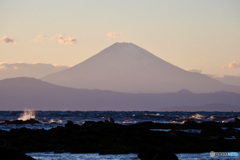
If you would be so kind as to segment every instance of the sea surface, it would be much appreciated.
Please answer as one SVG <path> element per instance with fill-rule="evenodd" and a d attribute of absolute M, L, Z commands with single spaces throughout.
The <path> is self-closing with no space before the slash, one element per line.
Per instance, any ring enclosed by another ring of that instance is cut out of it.
<path fill-rule="evenodd" d="M 78 154 L 64 153 L 58 154 L 51 152 L 47 152 L 43 153 L 28 153 L 26 154 L 36 159 L 37 160 L 140 160 L 137 156 L 137 154 L 130 154 L 110 155 L 100 155 L 97 153 Z M 240 158 L 240 152 L 234 152 L 239 155 L 237 156 L 216 156 L 212 157 L 211 158 L 210 153 L 192 153 L 176 154 L 179 160 L 239 160 Z"/>
<path fill-rule="evenodd" d="M 182 124 L 188 120 L 194 120 L 198 122 L 209 121 L 214 121 L 224 123 L 230 122 L 235 120 L 235 118 L 240 118 L 240 112 L 153 112 L 143 111 L 123 112 L 105 111 L 107 112 L 99 111 L 42 111 L 26 110 L 24 111 L 0 111 L 0 129 L 8 131 L 12 129 L 20 128 L 24 127 L 32 129 L 41 129 L 43 128 L 47 130 L 59 126 L 63 126 L 68 121 L 72 121 L 80 125 L 87 121 L 104 121 L 108 119 L 108 117 L 113 118 L 115 122 L 121 124 L 125 125 L 130 124 L 134 124 L 140 122 L 149 121 L 163 123 L 177 123 Z M 136 154 L 109 155 L 100 155 L 96 153 L 88 154 L 78 154 L 64 153 L 58 154 L 51 152 L 45 153 L 27 153 L 28 155 L 33 157 L 38 160 L 88 160 L 92 159 L 97 160 L 129 160 L 138 159 Z M 231 160 L 240 159 L 240 156 L 236 157 L 225 156 L 219 157 L 220 156 L 210 157 L 210 153 L 199 153 L 191 154 L 186 153 L 182 154 L 177 154 L 179 160 L 216 160 L 214 159 L 222 160 L 229 159 Z M 42 124 L 36 124 L 32 125 L 28 124 L 22 125 L 7 125 L 2 123 L 6 120 L 22 120 L 24 121 L 32 118 L 38 120 Z M 196 130 L 189 130 L 189 132 L 199 132 Z"/>
<path fill-rule="evenodd" d="M 42 111 L 26 110 L 24 111 L 0 111 L 0 123 L 2 123 L 6 120 L 27 120 L 31 118 L 38 120 L 42 124 L 28 125 L 30 124 L 22 125 L 0 125 L 0 130 L 9 130 L 15 128 L 19 128 L 24 127 L 32 129 L 50 129 L 59 126 L 63 126 L 68 121 L 72 121 L 80 125 L 87 121 L 105 121 L 109 117 L 114 119 L 115 123 L 124 124 L 122 125 L 132 124 L 140 122 L 149 121 L 161 123 L 177 123 L 181 124 L 188 120 L 194 120 L 198 122 L 209 121 L 214 121 L 224 123 L 235 120 L 235 118 L 240 118 L 240 112 L 152 112 L 144 111 L 122 112 L 116 111 L 118 112 L 110 111 Z"/>

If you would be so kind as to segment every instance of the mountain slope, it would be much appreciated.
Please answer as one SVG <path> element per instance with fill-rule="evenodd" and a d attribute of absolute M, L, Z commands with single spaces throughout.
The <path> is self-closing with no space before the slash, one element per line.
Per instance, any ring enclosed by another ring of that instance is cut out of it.
<path fill-rule="evenodd" d="M 177 106 L 197 106 L 209 104 L 227 104 L 236 106 L 240 106 L 240 94 L 229 92 L 223 92 L 207 93 L 195 94 L 186 90 L 182 90 L 175 93 L 165 93 L 155 94 L 149 93 L 141 94 L 123 93 L 110 91 L 94 90 L 77 89 L 64 87 L 51 84 L 32 78 L 26 78 L 22 77 L 22 78 L 5 79 L 0 81 L 0 110 L 21 110 L 25 109 L 48 110 L 80 110 L 84 111 L 95 110 L 105 111 L 109 110 L 128 111 L 156 111 L 166 107 Z M 218 111 L 218 106 L 216 106 L 214 110 Z M 228 110 L 227 106 L 225 110 Z"/>
<path fill-rule="evenodd" d="M 240 76 L 232 76 L 226 75 L 220 76 L 208 75 L 208 76 L 221 82 L 227 84 L 231 85 L 240 86 Z"/>
<path fill-rule="evenodd" d="M 237 106 L 226 104 L 205 104 L 207 105 L 193 106 L 181 106 L 173 107 L 161 108 L 157 111 L 166 111 L 171 112 L 180 111 L 197 112 L 201 111 L 210 112 L 216 112 L 214 111 L 223 112 L 240 112 L 240 107 L 239 105 Z"/>
<path fill-rule="evenodd" d="M 116 43 L 105 49 L 99 53 L 83 62 L 65 70 L 46 76 L 42 80 L 58 85 L 76 88 L 87 89 L 93 89 L 108 90 L 132 93 L 152 93 L 175 92 L 184 89 L 199 93 L 202 92 L 213 92 L 222 90 L 240 92 L 240 89 L 230 86 L 225 85 L 207 76 L 197 73 L 189 72 L 175 66 L 159 58 L 147 51 L 131 43 Z"/>

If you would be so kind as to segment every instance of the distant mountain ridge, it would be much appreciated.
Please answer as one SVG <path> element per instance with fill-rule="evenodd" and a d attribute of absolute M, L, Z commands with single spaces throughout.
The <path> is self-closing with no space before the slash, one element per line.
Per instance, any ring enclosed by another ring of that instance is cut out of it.
<path fill-rule="evenodd" d="M 111 91 L 78 89 L 59 86 L 48 83 L 37 79 L 20 77 L 22 78 L 16 78 L 0 80 L 0 110 L 21 110 L 25 109 L 48 110 L 72 110 L 89 111 L 93 110 L 102 111 L 158 111 L 166 107 L 179 106 L 201 106 L 210 104 L 226 104 L 226 110 L 231 111 L 233 110 L 228 110 L 228 105 L 240 106 L 240 94 L 224 91 L 212 93 L 202 93 L 196 94 L 184 89 L 175 93 L 159 93 L 161 94 L 147 93 L 136 94 L 130 93 L 123 93 Z M 212 109 L 218 110 L 218 105 L 217 105 Z"/>
<path fill-rule="evenodd" d="M 6 79 L 6 78 L 25 77 L 29 77 L 40 78 L 49 74 L 57 72 L 62 70 L 68 68 L 68 66 L 63 66 L 44 63 L 0 63 L 0 80 Z"/>
<path fill-rule="evenodd" d="M 171 111 L 169 112 L 179 111 L 196 112 L 200 111 L 211 112 L 217 112 L 215 111 L 222 112 L 240 112 L 240 105 L 236 105 L 222 104 L 205 104 L 207 105 L 193 106 L 183 106 L 171 107 L 161 108 L 157 111 Z"/>
<path fill-rule="evenodd" d="M 131 93 L 155 93 L 176 92 L 182 89 L 186 89 L 195 93 L 203 93 L 220 91 L 222 90 L 240 93 L 240 87 L 227 85 L 202 74 L 186 71 L 167 62 L 159 58 L 142 48 L 130 43 L 116 43 L 102 51 L 83 62 L 72 67 L 56 73 L 51 74 L 41 79 L 50 83 L 68 87 L 83 89 L 91 89 L 108 90 Z"/>

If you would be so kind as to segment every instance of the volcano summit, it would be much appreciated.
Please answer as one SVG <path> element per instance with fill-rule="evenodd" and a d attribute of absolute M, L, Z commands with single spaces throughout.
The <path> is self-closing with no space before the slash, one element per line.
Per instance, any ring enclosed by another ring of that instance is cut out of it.
<path fill-rule="evenodd" d="M 142 48 L 132 43 L 116 43 L 105 49 L 81 63 L 59 72 L 45 76 L 42 80 L 55 84 L 68 87 L 84 89 L 93 89 L 108 90 L 132 93 L 152 93 L 175 92 L 184 89 L 197 93 L 210 92 L 214 92 L 223 90 L 228 91 L 240 92 L 240 89 L 233 86 L 226 85 L 203 74 L 186 71 L 163 60 Z"/>

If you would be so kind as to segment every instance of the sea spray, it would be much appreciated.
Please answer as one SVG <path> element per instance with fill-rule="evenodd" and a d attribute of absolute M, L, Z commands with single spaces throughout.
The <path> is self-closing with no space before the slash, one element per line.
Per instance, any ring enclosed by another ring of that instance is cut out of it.
<path fill-rule="evenodd" d="M 205 116 L 204 116 L 200 114 L 197 113 L 188 118 L 193 119 L 199 119 L 197 120 L 205 119 Z"/>
<path fill-rule="evenodd" d="M 32 119 L 35 119 L 36 115 L 36 111 L 32 110 L 24 110 L 24 111 L 18 119 L 19 120 L 23 120 L 24 121 Z"/>
<path fill-rule="evenodd" d="M 108 117 L 112 117 L 116 123 L 125 125 L 137 123 L 139 122 L 150 121 L 157 123 L 171 123 L 184 124 L 185 121 L 192 120 L 199 122 L 211 121 L 218 122 L 226 123 L 230 121 L 231 122 L 236 118 L 240 119 L 240 112 L 144 112 L 140 111 L 122 112 L 112 112 L 108 111 L 104 112 L 96 111 L 89 111 L 85 112 L 81 111 L 35 111 L 31 110 L 31 111 L 26 110 L 21 112 L 17 111 L 0 111 L 0 117 L 1 119 L 0 123 L 4 123 L 6 119 L 7 121 L 18 120 L 24 120 L 28 119 L 33 118 L 37 119 L 42 124 L 28 125 L 23 126 L 25 127 L 35 129 L 50 129 L 59 126 L 63 126 L 69 120 L 81 125 L 83 121 L 104 121 Z M 5 130 L 9 131 L 11 129 L 20 128 L 24 125 L 0 125 L 0 130 Z M 200 119 L 195 119 L 201 117 L 204 116 L 204 118 Z M 157 115 L 152 117 L 151 114 Z M 240 131 L 240 127 L 235 127 L 239 128 Z M 198 115 L 194 115 L 197 113 Z"/>

